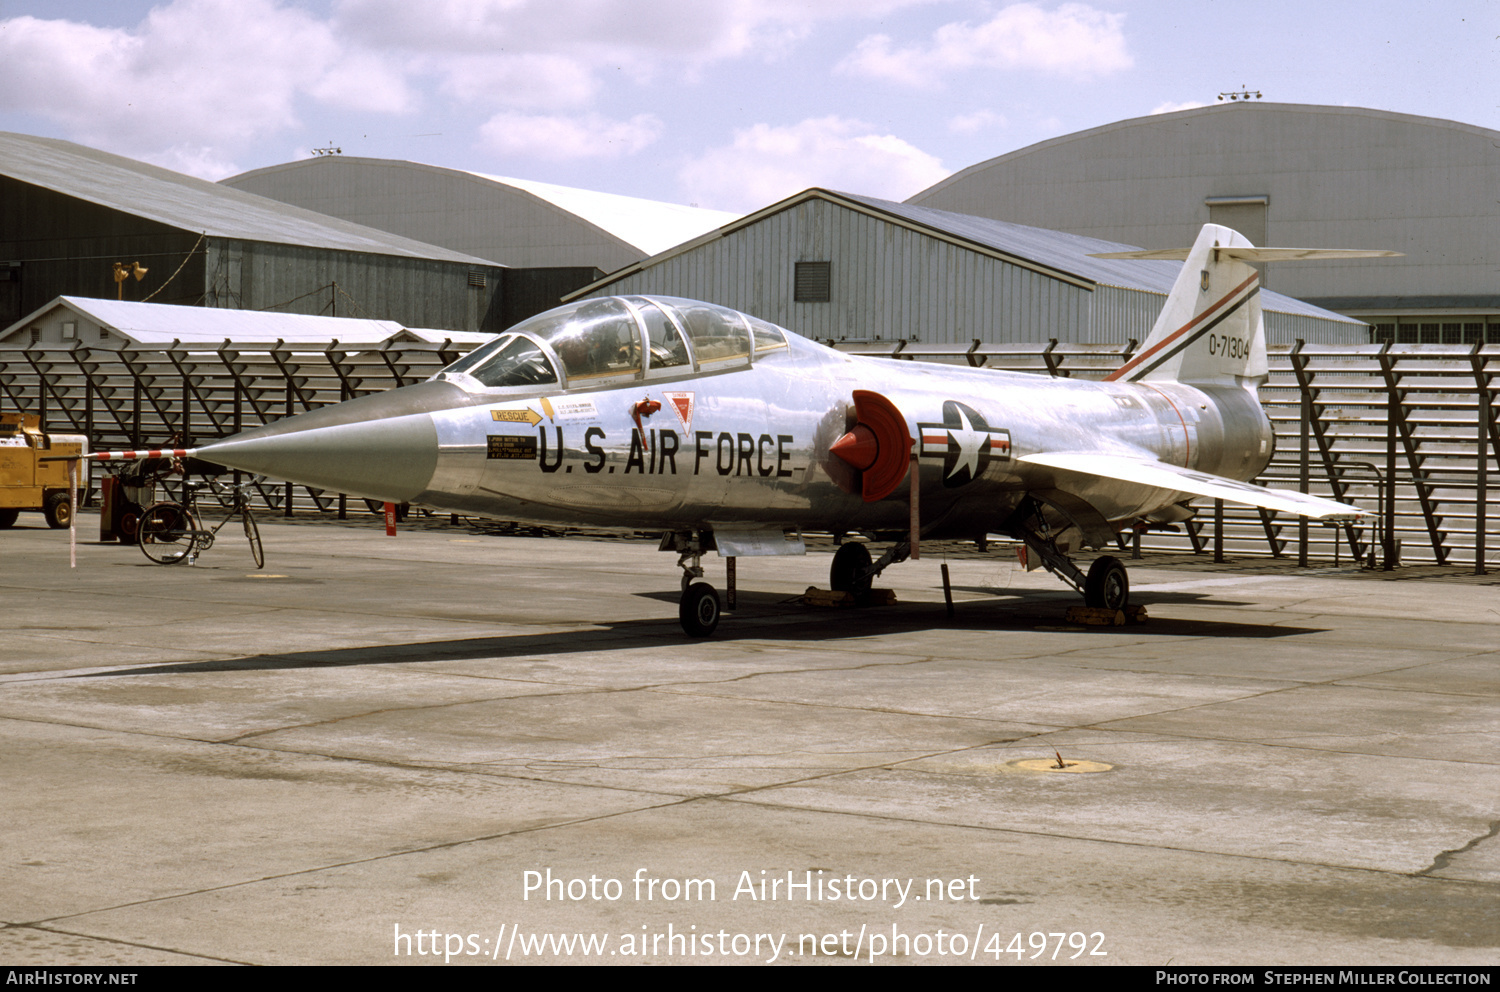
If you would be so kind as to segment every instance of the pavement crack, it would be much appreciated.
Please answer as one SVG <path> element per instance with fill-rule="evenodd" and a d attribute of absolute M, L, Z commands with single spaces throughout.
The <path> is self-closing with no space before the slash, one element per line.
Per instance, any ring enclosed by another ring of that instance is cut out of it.
<path fill-rule="evenodd" d="M 1483 842 L 1494 838 L 1500 834 L 1500 821 L 1492 821 L 1487 832 L 1472 839 L 1462 847 L 1441 852 L 1435 857 L 1433 862 L 1429 867 L 1414 873 L 1414 876 L 1428 876 L 1449 867 L 1453 858 L 1460 856 L 1474 849 Z"/>

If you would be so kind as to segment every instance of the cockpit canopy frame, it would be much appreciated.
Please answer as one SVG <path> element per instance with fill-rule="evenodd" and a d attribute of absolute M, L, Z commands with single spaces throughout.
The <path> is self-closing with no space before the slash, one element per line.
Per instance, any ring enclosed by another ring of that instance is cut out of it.
<path fill-rule="evenodd" d="M 788 346 L 785 332 L 776 325 L 725 307 L 682 298 L 634 295 L 580 300 L 529 318 L 437 373 L 433 378 L 450 381 L 472 391 L 536 387 L 554 384 L 560 389 L 603 388 L 639 381 L 718 372 L 751 366 L 757 359 Z"/>

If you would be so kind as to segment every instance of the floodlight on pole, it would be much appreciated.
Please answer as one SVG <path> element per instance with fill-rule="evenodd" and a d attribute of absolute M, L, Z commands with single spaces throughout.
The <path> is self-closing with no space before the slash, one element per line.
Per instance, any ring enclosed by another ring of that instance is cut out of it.
<path fill-rule="evenodd" d="M 150 270 L 137 261 L 129 264 L 118 262 L 113 263 L 113 277 L 117 284 L 117 300 L 123 300 L 123 283 L 129 278 L 133 276 L 139 283 Z"/>

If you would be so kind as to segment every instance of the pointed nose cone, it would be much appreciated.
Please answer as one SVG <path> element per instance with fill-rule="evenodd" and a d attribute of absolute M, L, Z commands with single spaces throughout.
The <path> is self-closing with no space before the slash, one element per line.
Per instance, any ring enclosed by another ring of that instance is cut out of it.
<path fill-rule="evenodd" d="M 830 446 L 830 452 L 854 468 L 863 471 L 869 468 L 876 462 L 879 452 L 879 443 L 874 431 L 862 424 L 857 424 L 854 429 L 841 437 Z"/>
<path fill-rule="evenodd" d="M 394 390 L 285 419 L 200 448 L 199 457 L 225 466 L 315 488 L 397 503 L 412 500 L 429 487 L 438 459 L 438 438 L 432 417 L 426 411 L 442 404 L 414 403 L 405 390 Z"/>

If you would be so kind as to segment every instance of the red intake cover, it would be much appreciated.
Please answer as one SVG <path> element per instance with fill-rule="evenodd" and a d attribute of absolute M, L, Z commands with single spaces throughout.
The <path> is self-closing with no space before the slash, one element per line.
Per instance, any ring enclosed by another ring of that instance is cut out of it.
<path fill-rule="evenodd" d="M 858 423 L 854 429 L 839 439 L 831 448 L 831 452 L 861 472 L 862 496 L 866 502 L 880 501 L 895 490 L 907 473 L 913 443 L 904 417 L 890 400 L 872 391 L 854 390 L 853 397 Z"/>

